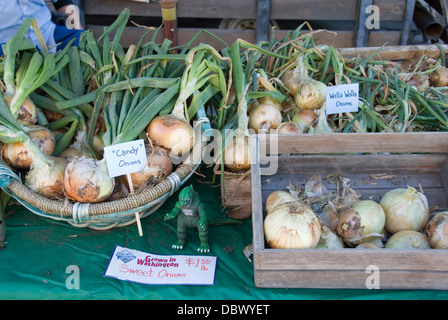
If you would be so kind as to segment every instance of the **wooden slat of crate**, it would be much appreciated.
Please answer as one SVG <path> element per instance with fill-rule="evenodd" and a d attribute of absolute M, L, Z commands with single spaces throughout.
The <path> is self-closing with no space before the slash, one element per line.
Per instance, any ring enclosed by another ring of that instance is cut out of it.
<path fill-rule="evenodd" d="M 315 34 L 314 39 L 317 44 L 321 44 L 332 45 L 339 48 L 350 47 L 353 45 L 354 31 L 347 31 L 346 30 L 329 32 L 325 31 Z M 206 29 L 221 39 L 226 43 L 230 45 L 237 39 L 242 39 L 255 44 L 256 30 L 248 30 L 216 29 L 210 28 Z M 374 31 L 370 33 L 369 42 L 369 46 L 380 46 L 387 42 L 390 45 L 398 45 L 399 42 L 400 32 L 396 31 Z M 140 38 L 146 31 L 142 28 L 128 26 L 124 31 L 121 44 L 125 47 L 137 43 Z M 186 45 L 192 37 L 196 35 L 201 30 L 196 28 L 178 28 L 178 45 Z M 210 45 L 219 50 L 225 47 L 224 44 L 212 36 L 202 33 L 192 45 L 197 45 L 202 42 Z M 88 25 L 87 28 L 93 30 L 95 36 L 99 36 L 104 31 L 104 26 L 100 25 Z M 278 39 L 285 37 L 288 31 L 282 30 L 275 31 L 275 38 Z M 155 39 L 160 43 L 163 39 L 163 32 L 159 32 L 158 37 Z"/>
<path fill-rule="evenodd" d="M 364 181 L 370 178 L 372 170 L 380 163 L 385 163 L 389 173 L 394 173 L 398 167 L 396 178 L 389 180 L 377 180 L 378 184 L 365 183 L 358 183 L 359 188 L 352 187 L 366 198 L 372 195 L 378 200 L 382 193 L 392 188 L 420 184 L 427 195 L 429 204 L 439 206 L 440 211 L 448 208 L 447 162 L 448 146 L 448 133 L 444 133 L 386 134 L 377 133 L 359 134 L 356 138 L 351 134 L 341 134 L 337 139 L 341 144 L 336 152 L 329 142 L 336 135 L 319 135 L 318 139 L 309 135 L 300 135 L 291 140 L 292 137 L 279 136 L 279 145 L 283 145 L 282 152 L 288 153 L 286 146 L 292 147 L 292 141 L 299 145 L 305 146 L 317 144 L 321 147 L 320 151 L 311 147 L 308 153 L 316 153 L 305 157 L 305 161 L 288 161 L 289 170 L 282 166 L 279 175 L 261 176 L 262 168 L 258 165 L 253 165 L 251 174 L 252 192 L 254 260 L 254 282 L 259 287 L 344 288 L 366 288 L 366 282 L 371 273 L 366 270 L 370 265 L 379 269 L 380 289 L 448 289 L 448 250 L 434 250 L 358 249 L 349 248 L 336 250 L 330 249 L 287 250 L 266 248 L 263 231 L 264 203 L 268 195 L 278 187 L 284 190 L 289 177 L 302 186 L 311 175 L 320 171 L 323 175 L 339 169 L 342 177 L 350 177 L 351 183 L 358 179 Z M 362 155 L 334 155 L 340 160 L 324 161 L 332 156 L 318 153 L 327 153 L 360 152 L 370 150 L 382 151 L 378 138 L 385 150 L 395 147 L 400 139 L 400 150 L 405 149 L 409 152 L 426 152 L 421 154 L 386 154 L 368 155 L 364 161 Z M 259 141 L 265 141 L 267 136 L 251 136 L 252 157 L 259 163 Z M 310 167 L 303 167 L 303 163 L 314 164 L 314 168 L 306 174 Z M 293 175 L 294 168 L 297 169 L 298 175 Z M 427 139 L 430 134 L 434 134 L 433 139 Z M 330 186 L 327 181 L 323 180 L 325 186 Z M 388 135 L 392 139 L 382 140 Z M 340 166 L 345 160 L 346 165 Z M 364 147 L 359 141 L 364 141 Z M 314 142 L 308 143 L 309 138 Z M 280 162 L 286 160 L 281 157 Z M 414 162 L 416 166 L 409 166 Z"/>
<path fill-rule="evenodd" d="M 271 0 L 271 19 L 278 20 L 356 20 L 357 14 L 357 0 L 343 0 L 339 1 L 325 0 L 314 1 L 280 0 Z M 225 1 L 219 0 L 179 0 L 177 7 L 177 13 L 179 18 L 206 18 L 218 19 L 222 18 L 243 19 L 255 19 L 257 16 L 257 0 L 229 0 Z M 116 15 L 126 7 L 130 9 L 131 15 L 136 16 L 161 17 L 160 4 L 156 2 L 145 3 L 128 0 L 91 0 L 85 2 L 85 11 L 86 15 Z M 385 0 L 378 0 L 374 2 L 378 7 L 381 13 L 381 21 L 402 21 L 404 12 L 406 0 L 391 1 Z"/>

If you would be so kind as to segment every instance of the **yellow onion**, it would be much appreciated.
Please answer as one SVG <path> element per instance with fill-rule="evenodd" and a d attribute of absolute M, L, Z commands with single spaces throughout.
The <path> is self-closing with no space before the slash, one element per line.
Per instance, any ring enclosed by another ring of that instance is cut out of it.
<path fill-rule="evenodd" d="M 264 232 L 267 243 L 271 248 L 292 249 L 311 249 L 316 247 L 321 237 L 321 225 L 317 216 L 310 207 L 298 201 L 287 203 L 278 206 L 267 215 L 264 221 Z"/>
<path fill-rule="evenodd" d="M 308 109 L 304 110 L 300 110 L 293 115 L 292 121 L 296 123 L 299 126 L 300 132 L 304 133 L 308 131 L 313 125 L 316 120 L 317 116 L 314 110 Z"/>
<path fill-rule="evenodd" d="M 249 169 L 251 166 L 251 162 L 249 142 L 249 137 L 243 134 L 236 134 L 230 142 L 226 146 L 224 152 L 224 163 L 227 168 L 233 171 L 241 171 Z"/>
<path fill-rule="evenodd" d="M 146 129 L 149 139 L 155 144 L 169 150 L 172 156 L 180 156 L 190 151 L 195 141 L 195 134 L 191 125 L 185 120 L 170 114 L 166 114 L 157 116 L 150 122 Z"/>
<path fill-rule="evenodd" d="M 429 89 L 430 87 L 430 85 L 429 76 L 425 74 L 421 75 L 415 75 L 408 80 L 407 83 L 412 86 L 416 88 L 419 92 L 423 92 Z"/>
<path fill-rule="evenodd" d="M 289 122 L 289 121 L 287 122 L 283 122 L 279 125 L 275 131 L 276 133 L 283 134 L 287 134 L 292 133 L 294 134 L 301 133 L 299 126 L 294 122 Z"/>
<path fill-rule="evenodd" d="M 431 86 L 439 87 L 443 87 L 448 86 L 448 68 L 447 68 L 443 66 L 439 66 L 431 75 L 430 78 L 430 82 Z"/>
<path fill-rule="evenodd" d="M 429 209 L 427 200 L 425 195 L 412 187 L 400 188 L 393 189 L 384 194 L 380 201 L 380 204 L 383 208 L 386 215 L 386 223 L 385 227 L 388 232 L 392 234 L 402 230 L 411 230 L 420 231 L 424 228 L 428 221 L 429 215 Z"/>
<path fill-rule="evenodd" d="M 109 177 L 105 159 L 100 160 L 96 160 L 92 158 L 76 158 L 72 161 L 68 163 L 64 173 L 64 190 L 66 195 L 75 201 L 85 203 L 94 203 L 107 200 L 113 191 L 115 182 L 114 179 Z"/>
<path fill-rule="evenodd" d="M 299 200 L 295 196 L 288 192 L 286 191 L 278 190 L 269 194 L 269 195 L 266 200 L 265 205 L 265 209 L 268 215 L 273 209 L 283 204 L 297 201 Z"/>
<path fill-rule="evenodd" d="M 433 216 L 426 226 L 426 233 L 430 244 L 432 248 L 437 249 L 448 249 L 448 211 L 438 212 L 434 217 Z"/>
<path fill-rule="evenodd" d="M 25 179 L 25 183 L 31 190 L 48 198 L 59 198 L 63 197 L 64 185 L 63 181 L 64 177 L 64 172 L 67 165 L 68 161 L 59 157 L 48 156 L 43 158 L 39 157 L 34 158 L 30 169 L 26 175 Z"/>
<path fill-rule="evenodd" d="M 36 123 L 37 121 L 37 108 L 33 101 L 29 98 L 26 98 L 26 99 L 22 105 L 17 112 L 17 118 L 21 124 L 26 125 L 32 125 Z M 12 100 L 14 96 L 9 94 L 6 94 L 3 96 L 8 106 L 10 106 Z"/>
<path fill-rule="evenodd" d="M 281 76 L 280 80 L 284 83 L 282 84 L 290 91 L 287 93 L 293 97 L 296 95 L 303 80 L 299 70 L 296 68 L 287 71 Z"/>
<path fill-rule="evenodd" d="M 136 189 L 144 185 L 151 184 L 155 184 L 160 182 L 167 176 L 171 174 L 173 166 L 167 150 L 161 147 L 155 146 L 151 146 L 150 144 L 146 144 L 146 148 L 145 146 L 148 161 L 144 168 L 138 172 L 134 172 L 130 174 L 132 180 L 133 188 Z"/>
<path fill-rule="evenodd" d="M 385 214 L 383 208 L 376 202 L 372 200 L 361 200 L 352 206 L 352 208 L 344 212 L 339 215 L 338 223 L 336 228 L 336 232 L 347 244 L 355 244 L 371 240 L 372 238 L 381 237 L 385 224 Z"/>
<path fill-rule="evenodd" d="M 295 96 L 295 100 L 297 107 L 303 110 L 306 109 L 319 109 L 324 103 L 326 101 L 327 87 L 324 83 L 317 80 L 311 79 L 313 78 L 309 78 L 302 83 L 296 95 Z"/>
<path fill-rule="evenodd" d="M 262 132 L 267 133 L 271 129 L 275 129 L 279 126 L 282 121 L 282 116 L 280 111 L 275 105 L 268 103 L 260 104 L 256 106 L 251 109 L 248 116 L 250 121 L 248 122 L 249 128 L 254 130 L 257 132 Z"/>
<path fill-rule="evenodd" d="M 402 230 L 392 235 L 387 242 L 385 246 L 386 249 L 429 249 L 431 248 L 427 238 L 423 233 L 417 231 L 411 230 Z"/>
<path fill-rule="evenodd" d="M 4 144 L 2 152 L 3 158 L 7 164 L 14 168 L 21 169 L 29 169 L 31 165 L 32 161 L 30 155 L 24 145 L 21 143 L 15 142 L 17 143 L 10 143 Z M 55 138 L 52 132 L 48 129 L 42 126 L 38 125 L 30 125 L 25 127 L 27 131 L 27 134 L 31 139 L 45 155 L 52 155 L 55 149 Z"/>

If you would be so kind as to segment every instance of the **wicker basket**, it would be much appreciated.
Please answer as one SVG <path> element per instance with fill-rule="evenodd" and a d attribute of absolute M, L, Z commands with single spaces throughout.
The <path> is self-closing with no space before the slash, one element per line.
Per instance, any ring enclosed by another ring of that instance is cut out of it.
<path fill-rule="evenodd" d="M 122 199 L 97 203 L 75 203 L 64 200 L 52 200 L 34 192 L 24 185 L 18 175 L 4 163 L 0 162 L 0 187 L 9 195 L 15 199 L 22 205 L 37 215 L 52 219 L 65 221 L 76 227 L 86 227 L 103 230 L 133 224 L 136 220 L 136 213 L 142 218 L 146 217 L 157 210 L 161 205 L 187 181 L 201 163 L 203 151 L 210 137 L 211 127 L 203 109 L 198 112 L 198 122 L 200 123 L 202 132 L 201 139 L 197 139 L 190 155 L 177 169 L 159 183 L 142 191 Z"/>

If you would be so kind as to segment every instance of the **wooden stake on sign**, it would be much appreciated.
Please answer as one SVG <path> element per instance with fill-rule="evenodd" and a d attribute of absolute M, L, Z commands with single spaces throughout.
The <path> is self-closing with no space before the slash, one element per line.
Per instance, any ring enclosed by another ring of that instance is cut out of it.
<path fill-rule="evenodd" d="M 135 212 L 136 221 L 140 237 L 141 236 L 143 236 L 143 233 L 141 225 L 140 217 L 139 212 Z M 130 193 L 133 194 L 134 192 L 134 190 L 131 176 L 129 173 L 126 175 L 130 190 Z"/>

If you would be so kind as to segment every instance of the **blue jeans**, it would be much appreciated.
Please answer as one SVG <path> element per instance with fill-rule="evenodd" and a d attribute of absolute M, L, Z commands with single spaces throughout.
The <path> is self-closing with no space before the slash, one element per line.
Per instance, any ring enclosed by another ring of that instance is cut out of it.
<path fill-rule="evenodd" d="M 60 50 L 64 48 L 68 43 L 71 39 L 76 38 L 76 39 L 73 44 L 74 46 L 78 45 L 81 34 L 84 30 L 70 29 L 66 28 L 65 26 L 57 25 L 56 26 L 54 33 L 55 43 L 58 43 L 57 50 Z M 3 54 L 2 46 L 6 43 L 1 43 L 0 46 L 0 58 Z"/>

